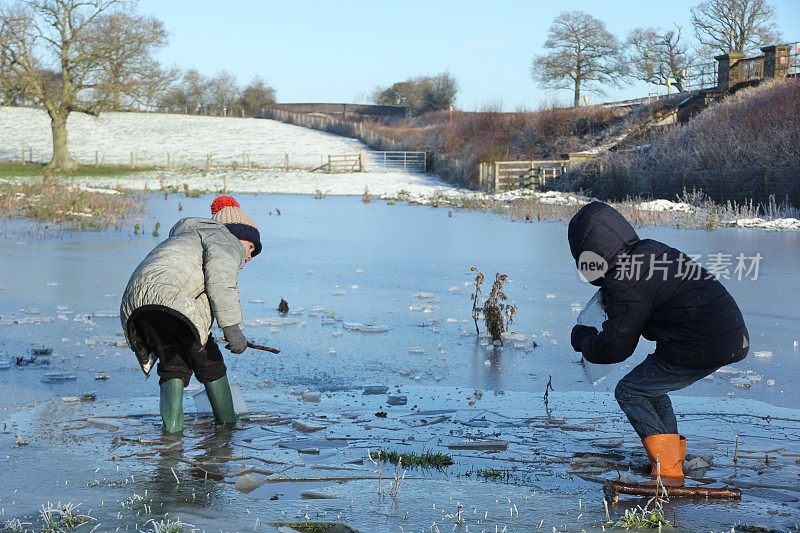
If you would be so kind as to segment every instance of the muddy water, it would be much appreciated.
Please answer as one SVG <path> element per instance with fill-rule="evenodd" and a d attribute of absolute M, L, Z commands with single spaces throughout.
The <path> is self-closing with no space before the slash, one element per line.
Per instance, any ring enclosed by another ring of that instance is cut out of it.
<path fill-rule="evenodd" d="M 119 335 L 118 300 L 131 271 L 180 216 L 205 216 L 211 198 L 149 197 L 139 236 L 133 230 L 67 233 L 16 222 L 0 222 L 0 362 L 10 358 L 11 369 L 0 369 L 4 456 L 12 475 L 0 480 L 0 505 L 7 518 L 35 522 L 41 504 L 72 501 L 106 527 L 148 528 L 147 519 L 178 518 L 206 530 L 275 529 L 275 522 L 313 520 L 346 523 L 365 532 L 457 528 L 476 530 L 593 527 L 606 521 L 598 477 L 617 477 L 617 466 L 636 480 L 646 459 L 613 400 L 613 385 L 653 347 L 643 340 L 635 356 L 593 387 L 569 346 L 569 328 L 594 290 L 577 279 L 561 223 L 516 224 L 495 215 L 363 202 L 357 199 L 251 195 L 240 200 L 261 226 L 265 251 L 241 272 L 240 285 L 249 339 L 281 348 L 279 356 L 250 351 L 227 359 L 231 380 L 239 385 L 251 413 L 231 435 L 215 433 L 203 418 L 189 418 L 185 440 L 177 444 L 159 439 L 156 380 L 145 381 Z M 752 335 L 754 357 L 697 384 L 674 398 L 682 430 L 690 436 L 690 451 L 712 463 L 695 477 L 741 485 L 746 492 L 743 502 L 720 504 L 669 503 L 668 517 L 682 528 L 720 530 L 742 523 L 788 529 L 798 521 L 797 459 L 800 424 L 797 420 L 800 319 L 790 288 L 800 255 L 799 235 L 748 230 L 688 231 L 644 227 L 640 235 L 660 239 L 710 262 L 714 253 L 762 257 L 757 277 L 722 280 L 740 303 Z M 497 350 L 476 334 L 470 316 L 473 264 L 491 279 L 497 271 L 511 276 L 505 293 L 520 308 L 511 337 Z M 442 471 L 408 470 L 395 499 L 389 494 L 396 467 L 383 463 L 380 484 L 366 449 L 451 452 L 456 464 Z M 505 450 L 450 450 L 447 445 L 478 438 L 508 442 Z M 20 367 L 14 363 L 39 346 L 54 350 Z M 59 383 L 42 383 L 44 375 L 58 372 L 75 378 Z M 195 382 L 184 400 L 187 414 L 194 414 Z M 504 474 L 489 482 L 476 474 L 487 467 Z M 388 386 L 387 394 L 364 395 L 364 386 Z M 541 398 L 550 377 L 554 387 L 546 410 Z M 737 434 L 747 454 L 733 462 Z M 287 316 L 274 311 L 282 297 L 290 304 Z M 407 397 L 405 405 L 389 405 L 387 395 Z M 70 401 L 91 391 L 96 401 Z M 16 434 L 29 444 L 16 447 Z M 589 460 L 573 454 L 595 452 Z M 610 510 L 614 519 L 626 506 Z M 150 234 L 160 221 L 160 236 Z"/>

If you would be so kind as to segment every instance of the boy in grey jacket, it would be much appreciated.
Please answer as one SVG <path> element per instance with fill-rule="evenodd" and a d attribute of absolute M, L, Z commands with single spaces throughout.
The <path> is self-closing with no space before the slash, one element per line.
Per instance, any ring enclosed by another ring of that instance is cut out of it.
<path fill-rule="evenodd" d="M 147 376 L 156 360 L 160 387 L 160 411 L 166 433 L 181 433 L 184 427 L 182 402 L 184 389 L 193 374 L 205 387 L 216 421 L 223 423 L 236 422 L 232 398 L 222 354 L 210 332 L 213 319 L 222 328 L 227 343 L 226 348 L 236 354 L 244 353 L 248 343 L 240 328 L 242 316 L 238 287 L 238 276 L 241 268 L 261 251 L 260 235 L 256 224 L 240 207 L 237 201 L 229 196 L 220 196 L 211 204 L 212 219 L 183 218 L 170 230 L 169 237 L 154 248 L 134 271 L 123 294 L 120 314 L 124 333 Z"/>

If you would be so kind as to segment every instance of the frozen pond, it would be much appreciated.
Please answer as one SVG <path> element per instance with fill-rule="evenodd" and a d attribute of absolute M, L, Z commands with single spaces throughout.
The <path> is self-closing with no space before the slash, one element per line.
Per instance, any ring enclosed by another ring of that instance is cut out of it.
<path fill-rule="evenodd" d="M 105 525 L 140 527 L 165 511 L 201 528 L 274 530 L 276 522 L 308 519 L 346 523 L 365 531 L 419 531 L 435 522 L 442 531 L 469 525 L 471 530 L 597 527 L 604 523 L 601 486 L 589 479 L 610 469 L 576 473 L 573 453 L 606 450 L 615 443 L 610 461 L 636 471 L 646 459 L 612 397 L 616 381 L 653 347 L 642 340 L 636 354 L 593 387 L 568 342 L 577 313 L 595 290 L 579 280 L 567 246 L 565 223 L 515 223 L 496 215 L 360 201 L 357 197 L 240 196 L 241 205 L 260 223 L 265 251 L 241 272 L 240 285 L 248 339 L 282 349 L 277 356 L 249 350 L 241 356 L 226 355 L 231 380 L 240 387 L 254 417 L 230 435 L 220 437 L 203 423 L 190 424 L 181 454 L 159 441 L 157 379 L 145 381 L 123 340 L 117 314 L 119 298 L 134 267 L 181 216 L 207 216 L 211 198 L 150 195 L 141 224 L 145 231 L 55 232 L 16 221 L 0 222 L 0 365 L 8 359 L 12 368 L 1 369 L 0 421 L 5 422 L 2 442 L 13 474 L 0 481 L 0 504 L 7 519 L 34 515 L 46 501 L 80 503 Z M 670 505 L 671 517 L 681 528 L 719 530 L 744 522 L 785 529 L 798 522 L 797 455 L 799 447 L 800 314 L 792 288 L 800 258 L 800 234 L 741 229 L 706 231 L 639 228 L 640 236 L 662 240 L 708 263 L 733 257 L 725 284 L 739 302 L 751 333 L 752 351 L 746 360 L 693 386 L 674 398 L 682 429 L 690 435 L 690 453 L 713 455 L 716 469 L 702 474 L 717 480 L 738 479 L 752 490 L 741 503 Z M 509 448 L 498 452 L 461 451 L 455 466 L 443 473 L 409 470 L 395 502 L 388 494 L 394 466 L 383 464 L 386 497 L 379 501 L 373 465 L 367 458 L 367 448 L 448 451 L 448 443 L 478 436 L 506 441 Z M 510 275 L 504 291 L 520 309 L 503 348 L 494 349 L 476 335 L 471 316 L 472 265 L 487 274 L 484 297 L 496 271 Z M 164 510 L 120 505 L 129 499 L 168 487 Z M 504 482 L 478 480 L 472 468 L 512 469 L 517 473 Z M 754 457 L 744 470 L 730 462 L 736 434 Z M 246 495 L 233 488 L 249 467 L 263 485 Z M 739 276 L 734 270 L 737 256 L 761 257 L 757 272 Z M 388 386 L 388 394 L 407 397 L 406 405 L 387 405 L 387 395 L 362 395 L 365 386 Z M 52 347 L 53 353 L 21 367 L 14 363 L 37 347 Z M 209 467 L 199 480 L 188 475 L 193 467 L 212 463 L 223 470 L 208 478 Z M 44 374 L 70 372 L 76 379 L 54 384 L 41 382 Z M 541 399 L 550 376 L 553 389 L 548 412 Z M 74 459 L 48 465 L 52 449 Z M 125 415 L 110 429 L 96 418 Z M 97 401 L 63 401 L 90 392 L 96 393 Z M 291 306 L 285 317 L 275 311 L 281 297 Z M 313 481 L 344 476 L 347 484 Z M 159 238 L 151 235 L 156 221 L 162 226 Z M 191 395 L 186 395 L 186 412 L 192 413 Z M 14 446 L 17 433 L 29 444 Z M 773 487 L 783 479 L 790 490 Z M 457 503 L 465 508 L 458 524 Z"/>

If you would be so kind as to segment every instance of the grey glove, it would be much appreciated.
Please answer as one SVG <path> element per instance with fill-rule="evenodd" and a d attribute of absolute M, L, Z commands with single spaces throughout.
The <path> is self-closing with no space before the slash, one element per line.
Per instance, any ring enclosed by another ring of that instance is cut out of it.
<path fill-rule="evenodd" d="M 224 347 L 235 354 L 240 354 L 244 352 L 247 347 L 247 340 L 238 325 L 230 325 L 222 328 L 223 330 L 224 337 L 228 344 Z"/>

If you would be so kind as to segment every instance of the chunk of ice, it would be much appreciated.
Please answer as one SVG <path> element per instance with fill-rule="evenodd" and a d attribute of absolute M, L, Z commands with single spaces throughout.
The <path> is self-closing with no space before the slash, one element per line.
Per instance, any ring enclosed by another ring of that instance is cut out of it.
<path fill-rule="evenodd" d="M 389 331 L 390 327 L 383 325 L 379 325 L 365 324 L 360 326 L 357 330 L 361 332 L 368 332 L 372 333 L 377 332 L 385 332 Z"/>
<path fill-rule="evenodd" d="M 44 383 L 60 383 L 70 381 L 77 381 L 77 375 L 73 373 L 63 372 L 57 372 L 55 373 L 49 373 L 44 375 L 40 380 Z"/>
<path fill-rule="evenodd" d="M 306 402 L 319 403 L 321 400 L 321 394 L 318 392 L 303 392 L 301 396 L 302 400 Z"/>
<path fill-rule="evenodd" d="M 387 404 L 393 406 L 402 405 L 406 405 L 408 400 L 407 401 L 407 396 L 403 395 L 389 395 L 387 399 Z"/>

